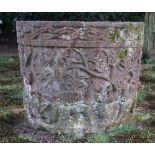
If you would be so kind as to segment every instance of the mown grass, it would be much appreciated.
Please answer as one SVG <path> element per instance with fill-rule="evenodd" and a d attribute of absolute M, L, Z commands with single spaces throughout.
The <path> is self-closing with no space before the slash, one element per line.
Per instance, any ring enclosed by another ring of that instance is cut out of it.
<path fill-rule="evenodd" d="M 14 126 L 18 123 L 22 121 L 24 119 L 25 115 L 24 113 L 17 113 L 17 114 L 13 112 L 11 107 L 8 107 L 10 108 L 5 111 L 3 111 L 0 115 L 0 143 L 23 143 L 32 142 L 34 141 L 30 141 L 27 137 L 23 138 L 22 136 L 22 138 L 18 135 L 16 133 L 14 129 Z"/>
<path fill-rule="evenodd" d="M 14 126 L 20 122 L 25 118 L 25 116 L 24 112 L 14 112 L 15 110 L 24 108 L 23 107 L 22 104 L 22 96 L 23 98 L 22 92 L 21 79 L 19 68 L 19 62 L 18 55 L 16 54 L 4 54 L 0 55 L 0 102 L 0 142 L 3 143 L 19 143 L 30 142 L 30 140 L 26 138 L 22 138 L 18 135 L 16 133 L 14 129 Z"/>
<path fill-rule="evenodd" d="M 126 132 L 137 131 L 138 129 L 136 126 L 128 123 L 129 124 L 124 123 L 124 124 L 119 125 L 121 126 L 117 126 L 107 131 L 104 132 L 106 133 L 98 134 L 94 134 L 90 136 L 89 142 L 94 143 L 108 143 L 113 142 L 112 140 L 114 136 L 115 136 L 124 132 Z"/>
<path fill-rule="evenodd" d="M 93 143 L 154 143 L 155 141 L 155 132 L 154 128 L 148 128 L 150 127 L 145 128 L 141 128 L 136 125 L 138 124 L 132 125 L 134 124 L 122 124 L 122 125 L 111 130 L 104 132 L 106 133 L 98 134 L 93 134 L 89 137 L 88 142 Z"/>

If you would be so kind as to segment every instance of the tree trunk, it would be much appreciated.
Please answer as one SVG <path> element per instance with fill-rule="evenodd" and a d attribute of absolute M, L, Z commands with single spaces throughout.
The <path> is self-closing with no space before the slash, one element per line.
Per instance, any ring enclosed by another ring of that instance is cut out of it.
<path fill-rule="evenodd" d="M 155 13 L 148 12 L 150 13 L 145 13 L 145 25 L 144 40 L 143 56 L 143 58 L 145 58 L 150 59 L 154 61 L 155 63 Z"/>

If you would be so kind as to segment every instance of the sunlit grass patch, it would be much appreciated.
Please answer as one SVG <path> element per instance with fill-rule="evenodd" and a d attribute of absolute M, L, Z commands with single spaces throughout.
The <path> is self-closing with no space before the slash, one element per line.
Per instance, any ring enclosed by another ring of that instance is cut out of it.
<path fill-rule="evenodd" d="M 101 134 L 95 134 L 91 135 L 90 139 L 89 140 L 90 143 L 108 143 L 109 142 L 111 137 L 107 134 L 103 134 L 105 133 Z"/>
<path fill-rule="evenodd" d="M 21 83 L 17 83 L 15 84 L 1 85 L 0 83 L 0 106 L 8 106 L 13 104 L 16 105 L 22 105 L 23 101 L 23 94 L 22 85 Z"/>
<path fill-rule="evenodd" d="M 15 98 L 23 98 L 23 89 L 24 88 L 20 87 L 17 89 L 13 92 L 12 92 L 11 96 Z"/>
<path fill-rule="evenodd" d="M 15 84 L 23 82 L 22 81 L 22 80 L 21 76 L 9 77 L 11 76 L 0 76 L 0 83 L 1 87 L 3 85 L 11 85 L 13 82 Z"/>
<path fill-rule="evenodd" d="M 20 76 L 19 61 L 18 54 L 1 54 L 0 57 L 0 143 L 14 143 L 33 142 L 27 137 L 23 137 L 23 138 L 16 134 L 14 126 L 21 122 L 25 119 L 25 113 L 23 107 L 23 98 L 22 81 L 21 74 Z"/>
<path fill-rule="evenodd" d="M 0 91 L 3 90 L 14 90 L 21 87 L 21 84 L 19 83 L 15 84 L 7 85 L 1 85 L 0 83 Z"/>
<path fill-rule="evenodd" d="M 0 117 L 3 117 L 4 115 L 4 117 L 10 114 L 11 113 L 12 113 L 17 109 L 23 109 L 23 106 L 21 105 L 12 105 L 14 104 L 7 106 L 0 106 Z"/>
<path fill-rule="evenodd" d="M 143 129 L 135 131 L 130 131 L 122 132 L 113 136 L 111 140 L 112 142 L 123 143 L 151 143 L 155 142 L 155 133 L 154 129 L 153 129 L 145 128 L 147 129 Z"/>
<path fill-rule="evenodd" d="M 12 63 L 16 63 L 19 58 L 17 54 L 15 55 L 10 55 L 12 54 L 4 55 L 4 54 L 0 56 L 0 64 L 7 64 Z"/>
<path fill-rule="evenodd" d="M 146 91 L 143 89 L 139 89 L 137 95 L 137 101 L 142 102 L 145 100 L 146 95 Z"/>
<path fill-rule="evenodd" d="M 91 143 L 107 143 L 112 142 L 112 139 L 114 136 L 124 132 L 129 132 L 133 131 L 131 132 L 135 131 L 134 132 L 138 130 L 138 129 L 135 125 L 131 124 L 124 123 L 124 124 L 119 125 L 121 126 L 117 126 L 111 129 L 106 131 L 103 133 L 97 134 L 93 134 L 90 136 L 88 141 Z"/>
<path fill-rule="evenodd" d="M 136 121 L 145 121 L 151 119 L 151 115 L 147 112 L 139 112 L 135 113 L 134 117 Z"/>

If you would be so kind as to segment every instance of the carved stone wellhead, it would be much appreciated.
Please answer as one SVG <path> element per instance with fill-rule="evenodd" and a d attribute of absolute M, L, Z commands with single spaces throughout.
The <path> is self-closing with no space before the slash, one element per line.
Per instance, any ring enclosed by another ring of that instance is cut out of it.
<path fill-rule="evenodd" d="M 63 133 L 74 134 L 78 137 L 82 136 L 86 133 L 100 133 L 104 131 L 106 127 L 115 122 L 119 122 L 125 115 L 125 113 L 129 113 L 132 107 L 133 101 L 136 95 L 139 82 L 139 77 L 141 58 L 141 54 L 143 42 L 143 33 L 144 25 L 143 23 L 101 22 L 93 22 L 41 21 L 35 21 L 29 22 L 21 21 L 16 23 L 17 29 L 17 37 L 19 48 L 21 71 L 23 77 L 24 93 L 24 105 L 29 120 L 34 127 L 44 127 L 54 133 L 60 132 Z"/>

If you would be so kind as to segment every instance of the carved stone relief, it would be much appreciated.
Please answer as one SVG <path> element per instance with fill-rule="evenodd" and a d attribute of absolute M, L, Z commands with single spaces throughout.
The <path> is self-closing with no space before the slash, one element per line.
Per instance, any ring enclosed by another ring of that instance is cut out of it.
<path fill-rule="evenodd" d="M 124 116 L 124 112 L 130 110 L 133 98 L 136 94 L 139 83 L 139 72 L 141 55 L 142 43 L 143 40 L 135 40 L 136 37 L 143 34 L 143 27 L 141 31 L 127 32 L 125 23 L 106 23 L 102 22 L 98 23 L 71 22 L 65 23 L 67 22 L 17 22 L 17 36 L 18 40 L 21 65 L 21 72 L 23 76 L 24 94 L 24 103 L 30 122 L 35 126 L 42 126 L 54 133 L 58 131 L 66 133 L 76 133 L 76 135 L 83 135 L 84 133 L 103 132 L 106 126 L 113 122 L 117 122 Z M 134 27 L 138 28 L 143 23 L 132 23 Z M 130 33 L 130 38 L 127 38 L 127 33 Z M 114 31 L 119 31 L 118 34 Z"/>

